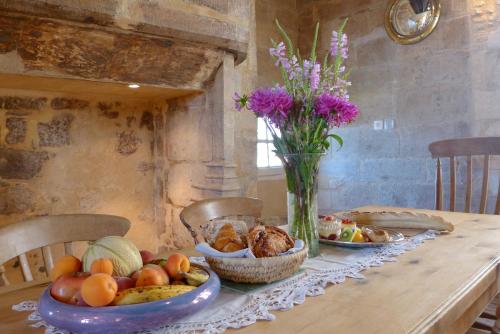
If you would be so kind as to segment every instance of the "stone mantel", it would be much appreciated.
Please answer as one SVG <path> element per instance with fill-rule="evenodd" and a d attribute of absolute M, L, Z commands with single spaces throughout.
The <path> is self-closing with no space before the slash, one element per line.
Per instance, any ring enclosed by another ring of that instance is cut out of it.
<path fill-rule="evenodd" d="M 102 0 L 98 1 L 88 0 L 0 0 L 0 12 L 4 15 L 8 13 L 16 13 L 45 18 L 77 22 L 87 25 L 97 25 L 146 35 L 178 39 L 207 45 L 211 47 L 221 49 L 234 54 L 237 65 L 246 58 L 249 35 L 248 19 L 251 9 L 249 2 L 238 0 L 151 0 L 147 1 L 129 0 Z"/>

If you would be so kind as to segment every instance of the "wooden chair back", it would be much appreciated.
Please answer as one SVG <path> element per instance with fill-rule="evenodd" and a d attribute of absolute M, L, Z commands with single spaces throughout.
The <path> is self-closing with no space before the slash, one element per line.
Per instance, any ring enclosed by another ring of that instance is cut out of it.
<path fill-rule="evenodd" d="M 263 206 L 263 202 L 260 200 L 255 198 L 241 197 L 222 197 L 203 200 L 194 203 L 183 209 L 180 214 L 181 221 L 190 232 L 196 244 L 199 242 L 198 234 L 202 227 L 212 220 L 225 217 L 234 216 L 244 216 L 253 217 L 257 219 L 260 218 Z"/>
<path fill-rule="evenodd" d="M 53 268 L 53 260 L 50 245 L 64 243 L 64 251 L 66 255 L 73 255 L 72 244 L 73 241 L 93 241 L 109 235 L 125 236 L 130 227 L 130 222 L 125 218 L 111 215 L 89 214 L 67 214 L 63 215 L 43 216 L 12 224 L 0 228 L 0 265 L 13 258 L 18 257 L 21 268 L 25 281 L 33 281 L 33 276 L 26 255 L 27 252 L 41 247 L 47 273 Z M 9 285 L 3 266 L 0 266 L 0 285 Z"/>
<path fill-rule="evenodd" d="M 467 158 L 467 167 L 466 186 L 465 203 L 464 212 L 471 212 L 473 185 L 472 186 L 473 172 L 473 156 L 483 156 L 483 166 L 481 196 L 479 206 L 479 213 L 483 214 L 486 213 L 488 193 L 488 184 L 490 165 L 490 157 L 494 155 L 500 155 L 500 137 L 477 137 L 473 138 L 453 139 L 434 142 L 429 145 L 429 150 L 432 154 L 432 158 L 437 158 L 436 189 L 436 197 L 435 206 L 437 210 L 443 210 L 443 192 L 441 164 L 441 159 L 445 158 L 449 158 L 450 162 L 450 211 L 455 211 L 456 185 L 457 174 L 456 167 L 457 166 L 456 157 L 463 156 Z M 499 182 L 496 203 L 494 211 L 495 214 L 500 214 L 500 180 Z"/>

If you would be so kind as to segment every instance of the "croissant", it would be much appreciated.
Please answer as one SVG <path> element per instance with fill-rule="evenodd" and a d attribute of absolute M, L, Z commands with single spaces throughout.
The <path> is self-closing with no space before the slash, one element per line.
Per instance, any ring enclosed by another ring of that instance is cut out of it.
<path fill-rule="evenodd" d="M 279 228 L 270 226 L 256 226 L 251 229 L 248 235 L 248 243 L 253 253 L 257 258 L 278 256 L 279 254 L 287 251 L 294 246 L 294 240 L 283 230 Z"/>
<path fill-rule="evenodd" d="M 219 229 L 212 247 L 222 252 L 232 252 L 240 250 L 246 248 L 245 244 L 240 237 L 236 232 L 234 228 L 231 224 L 225 224 Z"/>

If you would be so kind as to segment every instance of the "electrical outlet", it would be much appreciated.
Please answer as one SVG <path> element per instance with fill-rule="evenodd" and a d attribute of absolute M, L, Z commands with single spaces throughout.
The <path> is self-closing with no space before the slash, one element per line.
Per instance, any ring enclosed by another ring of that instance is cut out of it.
<path fill-rule="evenodd" d="M 385 119 L 383 123 L 384 123 L 383 126 L 385 130 L 389 130 L 394 128 L 395 124 L 395 123 L 394 119 Z"/>
<path fill-rule="evenodd" d="M 373 129 L 379 131 L 377 130 L 382 130 L 384 126 L 384 124 L 383 120 L 375 120 L 373 123 Z"/>

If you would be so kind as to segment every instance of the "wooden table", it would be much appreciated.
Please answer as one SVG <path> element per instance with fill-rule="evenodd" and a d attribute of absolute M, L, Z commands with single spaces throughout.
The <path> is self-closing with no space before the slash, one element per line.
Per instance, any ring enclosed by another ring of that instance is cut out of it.
<path fill-rule="evenodd" d="M 366 279 L 360 280 L 349 279 L 345 283 L 328 287 L 323 296 L 307 298 L 305 303 L 285 312 L 276 312 L 276 321 L 262 321 L 242 329 L 227 331 L 242 333 L 382 333 L 386 334 L 393 333 L 464 333 L 487 304 L 500 290 L 499 270 L 500 254 L 500 216 L 442 212 L 419 210 L 440 215 L 455 224 L 456 229 L 453 233 L 439 236 L 436 240 L 427 241 L 419 247 L 398 257 L 396 262 L 364 271 Z M 0 295 L 0 333 L 43 333 L 43 329 L 32 329 L 26 319 L 28 314 L 11 311 L 11 305 L 24 300 L 35 300 L 41 293 L 44 287 L 37 286 L 20 289 Z M 335 248 L 325 246 L 324 251 L 335 252 Z M 367 207 L 363 209 L 382 209 L 379 207 Z"/>

